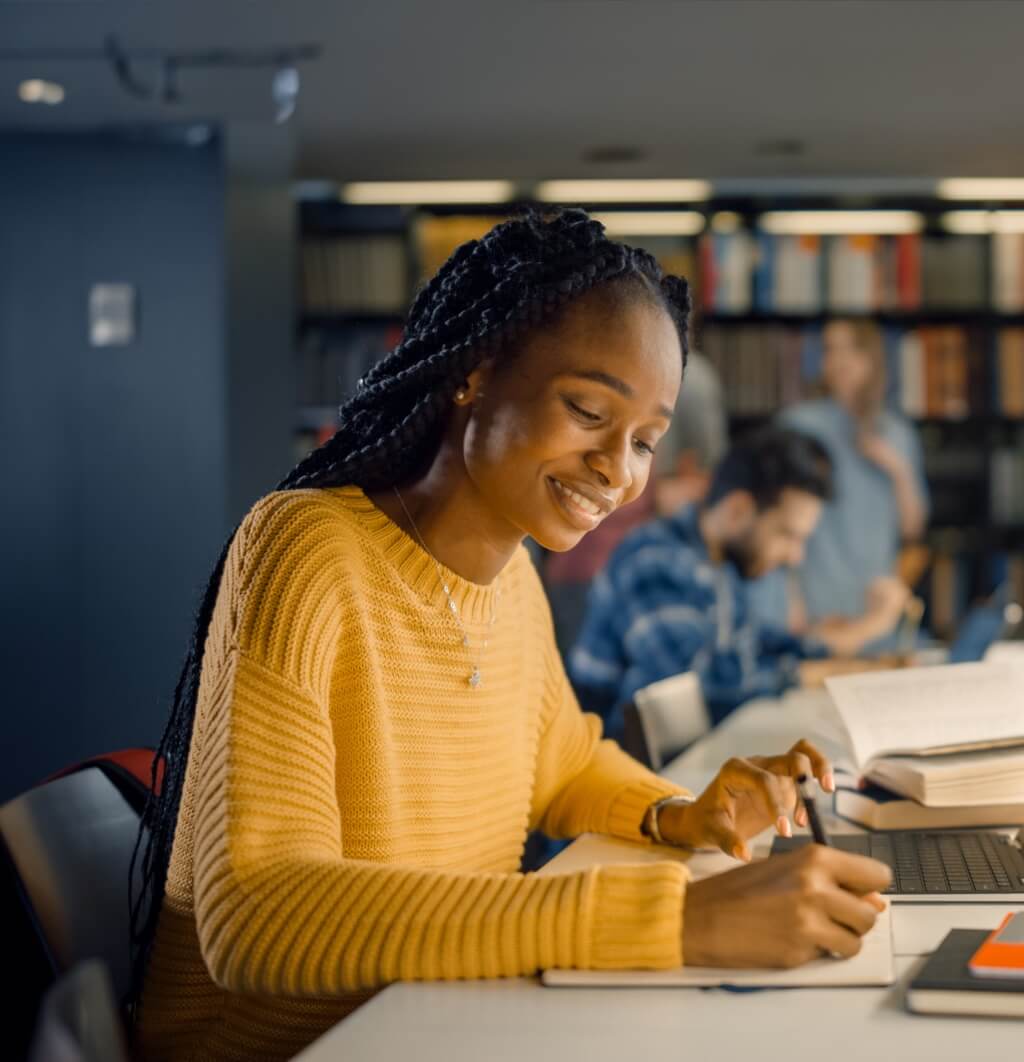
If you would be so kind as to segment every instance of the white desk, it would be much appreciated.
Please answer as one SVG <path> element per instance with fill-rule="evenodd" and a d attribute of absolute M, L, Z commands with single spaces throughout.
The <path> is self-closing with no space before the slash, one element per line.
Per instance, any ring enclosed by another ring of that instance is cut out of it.
<path fill-rule="evenodd" d="M 769 1060 L 811 1055 L 838 1062 L 907 1058 L 941 1062 L 1022 1057 L 1024 1028 L 1018 1021 L 911 1016 L 903 1008 L 904 985 L 950 927 L 983 928 L 994 926 L 1010 905 L 996 903 L 975 905 L 892 905 L 898 983 L 889 988 L 785 990 L 738 994 L 719 990 L 639 989 L 546 989 L 533 979 L 444 983 L 407 983 L 390 986 L 298 1056 L 304 1062 L 413 1058 L 420 1062 L 446 1062 L 486 1060 L 517 1062 L 625 1062 L 632 1059 Z M 816 694 L 800 694 L 779 702 L 761 702 L 747 706 L 666 768 L 666 777 L 700 790 L 728 756 L 783 751 L 801 735 L 817 741 L 830 755 L 836 746 L 826 699 Z M 694 872 L 716 868 L 725 856 L 694 856 Z M 572 846 L 553 864 L 571 865 Z"/>

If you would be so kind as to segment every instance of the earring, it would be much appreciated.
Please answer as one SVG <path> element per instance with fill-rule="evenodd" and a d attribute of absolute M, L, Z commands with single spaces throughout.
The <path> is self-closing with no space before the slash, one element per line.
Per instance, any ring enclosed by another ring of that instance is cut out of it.
<path fill-rule="evenodd" d="M 455 400 L 460 402 L 465 400 L 467 396 L 467 391 L 463 388 L 459 388 L 455 393 Z"/>

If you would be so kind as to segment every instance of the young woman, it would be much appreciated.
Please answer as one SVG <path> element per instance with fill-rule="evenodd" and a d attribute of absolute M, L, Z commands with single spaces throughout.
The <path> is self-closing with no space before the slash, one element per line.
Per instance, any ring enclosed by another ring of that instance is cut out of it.
<path fill-rule="evenodd" d="M 773 823 L 787 833 L 795 799 L 792 775 L 807 771 L 831 788 L 829 763 L 806 742 L 780 757 L 731 761 L 699 800 L 657 804 L 679 792 L 601 739 L 598 719 L 581 713 L 565 678 L 543 593 L 521 539 L 564 551 L 644 488 L 657 439 L 667 429 L 685 362 L 686 284 L 663 276 L 651 256 L 605 239 L 601 226 L 579 211 L 510 221 L 459 249 L 415 299 L 401 344 L 369 374 L 342 411 L 339 432 L 253 507 L 225 548 L 207 588 L 160 751 L 167 761 L 163 789 L 145 815 L 144 893 L 135 903 L 139 1046 L 144 1058 L 288 1058 L 388 982 L 400 979 L 514 976 L 549 967 L 670 967 L 684 961 L 730 965 L 795 964 L 827 950 L 851 955 L 875 918 L 888 871 L 878 863 L 815 847 L 692 885 L 678 863 L 613 866 L 545 878 L 517 873 L 523 842 L 534 826 L 556 837 L 597 830 L 639 841 L 652 834 L 676 844 L 715 845 L 748 859 L 746 839 Z"/>

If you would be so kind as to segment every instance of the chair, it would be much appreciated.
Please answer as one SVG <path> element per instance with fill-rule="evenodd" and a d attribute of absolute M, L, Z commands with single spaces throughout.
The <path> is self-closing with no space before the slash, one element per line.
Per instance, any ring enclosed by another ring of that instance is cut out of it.
<path fill-rule="evenodd" d="M 683 673 L 651 684 L 637 691 L 632 701 L 625 708 L 625 746 L 627 751 L 656 771 L 660 769 L 689 745 L 711 729 L 711 720 L 697 674 Z"/>
<path fill-rule="evenodd" d="M 117 999 L 123 998 L 130 985 L 129 868 L 139 826 L 141 799 L 123 790 L 130 784 L 115 771 L 108 775 L 103 764 L 94 762 L 70 773 L 62 774 L 26 792 L 0 807 L 0 835 L 6 917 L 24 955 L 13 960 L 37 971 L 33 986 L 22 991 L 22 1021 L 32 1021 L 40 991 L 46 984 L 84 960 L 98 958 L 105 961 Z"/>
<path fill-rule="evenodd" d="M 90 959 L 77 965 L 59 979 L 44 996 L 29 1056 L 29 1062 L 128 1062 L 124 1034 L 108 971 L 102 960 Z"/>

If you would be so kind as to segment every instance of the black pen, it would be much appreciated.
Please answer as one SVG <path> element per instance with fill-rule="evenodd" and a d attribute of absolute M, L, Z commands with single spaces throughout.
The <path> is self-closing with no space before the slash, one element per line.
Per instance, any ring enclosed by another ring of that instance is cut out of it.
<path fill-rule="evenodd" d="M 809 826 L 815 842 L 826 847 L 830 847 L 831 843 L 825 831 L 817 810 L 810 782 L 806 774 L 802 774 L 796 779 L 798 792 L 807 814 Z"/>

